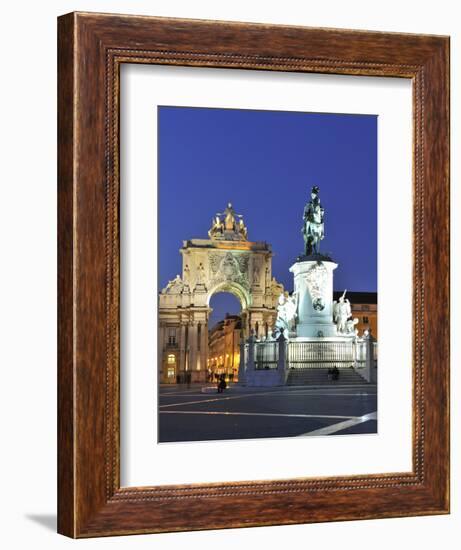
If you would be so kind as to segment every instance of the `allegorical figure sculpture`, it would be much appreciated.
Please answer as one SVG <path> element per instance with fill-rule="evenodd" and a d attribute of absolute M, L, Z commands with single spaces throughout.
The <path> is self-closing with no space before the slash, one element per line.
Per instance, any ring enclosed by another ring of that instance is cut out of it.
<path fill-rule="evenodd" d="M 281 292 L 279 296 L 277 310 L 277 317 L 275 325 L 277 329 L 285 331 L 288 338 L 289 333 L 295 329 L 295 325 L 297 313 L 297 295 L 290 296 L 287 292 Z"/>
<path fill-rule="evenodd" d="M 319 246 L 320 242 L 324 237 L 324 210 L 321 204 L 319 196 L 319 187 L 313 186 L 311 192 L 311 200 L 305 205 L 303 217 L 303 226 L 302 231 L 304 239 L 304 252 L 306 256 L 319 253 Z"/>
<path fill-rule="evenodd" d="M 219 215 L 216 215 L 213 219 L 212 221 L 212 225 L 209 231 L 208 230 L 208 234 L 210 238 L 214 238 L 218 237 L 222 238 L 224 230 L 224 224 L 222 223 Z"/>
<path fill-rule="evenodd" d="M 175 278 L 169 281 L 167 285 L 163 290 L 162 288 L 162 294 L 170 294 L 170 293 L 174 294 L 178 294 L 182 292 L 184 288 L 184 283 L 181 278 L 179 274 L 177 274 Z"/>
<path fill-rule="evenodd" d="M 347 322 L 352 313 L 350 304 L 349 300 L 345 297 L 346 291 L 344 291 L 343 295 L 340 297 L 338 302 L 335 301 L 333 304 L 333 319 L 336 324 L 337 329 L 338 333 L 343 333 L 344 335 L 347 331 Z"/>
<path fill-rule="evenodd" d="M 196 276 L 196 284 L 202 284 L 204 281 L 205 274 L 205 270 L 202 263 L 200 263 L 197 269 Z"/>
<path fill-rule="evenodd" d="M 248 235 L 247 233 L 247 229 L 243 221 L 243 216 L 236 213 L 231 203 L 229 202 L 224 212 L 216 214 L 212 221 L 212 225 L 208 233 L 208 234 L 211 239 L 225 240 L 247 240 Z"/>
<path fill-rule="evenodd" d="M 333 303 L 333 319 L 336 325 L 338 333 L 348 335 L 356 334 L 355 326 L 359 323 L 357 318 L 352 319 L 351 316 L 352 315 L 351 306 L 349 301 L 346 297 L 345 299 L 346 289 L 337 303 L 335 300 Z"/>

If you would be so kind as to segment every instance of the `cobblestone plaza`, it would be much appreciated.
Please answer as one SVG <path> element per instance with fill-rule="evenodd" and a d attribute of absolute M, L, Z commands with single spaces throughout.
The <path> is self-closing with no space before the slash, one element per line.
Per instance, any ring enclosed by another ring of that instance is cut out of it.
<path fill-rule="evenodd" d="M 316 436 L 377 433 L 377 395 L 375 386 L 360 385 L 347 387 L 338 385 L 307 387 L 249 388 L 245 390 L 232 386 L 222 394 L 217 394 L 213 387 L 204 392 L 198 384 L 189 386 L 161 386 L 159 393 L 159 442 L 243 439 L 277 437 Z"/>

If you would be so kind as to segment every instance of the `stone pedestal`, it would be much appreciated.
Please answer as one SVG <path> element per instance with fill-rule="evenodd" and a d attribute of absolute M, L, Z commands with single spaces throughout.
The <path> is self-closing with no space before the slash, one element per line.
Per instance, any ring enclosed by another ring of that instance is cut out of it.
<path fill-rule="evenodd" d="M 377 382 L 377 375 L 374 358 L 374 344 L 376 341 L 370 333 L 365 337 L 366 351 L 366 357 L 364 373 L 364 377 L 368 382 L 376 384 Z"/>
<path fill-rule="evenodd" d="M 294 274 L 294 289 L 297 296 L 297 338 L 305 338 L 332 337 L 337 336 L 336 326 L 333 322 L 333 272 L 338 265 L 328 258 L 306 256 L 300 258 L 289 270 Z"/>

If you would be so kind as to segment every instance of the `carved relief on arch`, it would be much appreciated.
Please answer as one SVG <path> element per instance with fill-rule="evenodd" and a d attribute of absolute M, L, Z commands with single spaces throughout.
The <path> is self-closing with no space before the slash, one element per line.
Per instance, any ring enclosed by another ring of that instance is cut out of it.
<path fill-rule="evenodd" d="M 242 274 L 246 274 L 248 272 L 249 256 L 248 254 L 238 254 L 237 259 L 239 266 L 240 271 Z"/>
<path fill-rule="evenodd" d="M 224 276 L 228 280 L 234 280 L 238 278 L 240 274 L 240 271 L 238 263 L 236 259 L 231 252 L 227 252 L 227 253 L 222 260 L 220 266 L 220 271 Z"/>
<path fill-rule="evenodd" d="M 226 253 L 211 253 L 209 257 L 210 275 L 213 285 L 223 281 L 233 281 L 237 282 L 244 287 L 248 289 L 250 287 L 247 274 L 248 270 L 249 254 L 233 254 L 229 251 Z"/>

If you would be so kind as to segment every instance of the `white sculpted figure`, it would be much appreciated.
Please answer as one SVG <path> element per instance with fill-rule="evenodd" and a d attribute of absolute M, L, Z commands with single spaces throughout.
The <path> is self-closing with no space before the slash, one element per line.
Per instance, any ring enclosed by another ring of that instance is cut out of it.
<path fill-rule="evenodd" d="M 296 314 L 297 306 L 297 296 L 294 294 L 293 296 L 289 296 L 288 292 L 282 292 L 278 299 L 276 327 L 280 330 L 284 330 L 287 334 L 295 329 L 295 325 Z"/>
<path fill-rule="evenodd" d="M 295 321 L 297 314 L 297 297 L 296 293 L 291 296 L 287 295 L 285 305 L 285 309 L 288 322 L 288 327 L 290 331 L 295 329 Z"/>
<path fill-rule="evenodd" d="M 203 285 L 204 285 L 205 277 L 205 271 L 204 267 L 202 263 L 200 263 L 196 271 L 196 286 Z"/>
<path fill-rule="evenodd" d="M 184 268 L 183 277 L 183 278 L 186 284 L 187 283 L 189 282 L 190 270 L 188 265 L 186 264 Z"/>
<path fill-rule="evenodd" d="M 357 338 L 358 332 L 359 331 L 355 328 L 359 321 L 358 317 L 353 319 L 349 319 L 346 324 L 346 330 L 347 334 L 354 334 Z"/>
<path fill-rule="evenodd" d="M 162 290 L 162 294 L 171 293 L 177 294 L 181 293 L 184 287 L 184 284 L 179 274 L 178 273 L 174 279 L 169 281 L 166 287 Z"/>
<path fill-rule="evenodd" d="M 349 300 L 345 298 L 346 290 L 342 295 L 337 303 L 336 300 L 333 304 L 333 319 L 336 325 L 338 333 L 347 334 L 348 332 L 348 326 L 347 324 L 348 320 L 351 316 L 351 308 Z"/>

